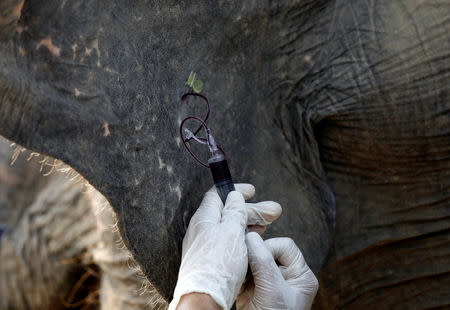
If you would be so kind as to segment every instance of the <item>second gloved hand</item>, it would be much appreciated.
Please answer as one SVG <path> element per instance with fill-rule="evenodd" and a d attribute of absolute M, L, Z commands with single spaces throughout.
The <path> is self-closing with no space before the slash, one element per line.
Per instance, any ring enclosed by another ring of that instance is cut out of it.
<path fill-rule="evenodd" d="M 314 298 L 318 288 L 318 281 L 306 263 L 300 251 L 291 238 L 275 238 L 267 240 L 264 242 L 258 234 L 253 232 L 246 235 L 246 240 L 249 262 L 253 276 L 253 282 L 245 283 L 242 288 L 237 299 L 237 309 L 242 310 L 273 310 L 277 309 L 298 310 L 306 310 L 310 309 Z M 276 260 L 282 265 L 277 267 Z"/>

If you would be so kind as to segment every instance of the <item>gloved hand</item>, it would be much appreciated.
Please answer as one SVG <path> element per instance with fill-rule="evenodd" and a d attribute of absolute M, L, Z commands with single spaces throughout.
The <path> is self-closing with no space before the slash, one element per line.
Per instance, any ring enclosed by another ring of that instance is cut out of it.
<path fill-rule="evenodd" d="M 244 280 L 248 264 L 247 249 L 245 243 L 245 229 L 248 218 L 251 224 L 264 226 L 269 224 L 281 214 L 281 207 L 276 202 L 264 202 L 253 204 L 245 203 L 244 198 L 249 199 L 254 195 L 255 189 L 251 184 L 235 184 L 237 191 L 231 192 L 228 196 L 224 206 L 214 187 L 206 193 L 200 206 L 192 218 L 183 241 L 182 254 L 182 260 L 173 299 L 169 306 L 169 310 L 175 310 L 182 296 L 193 292 L 209 294 L 218 305 L 225 309 L 230 309 Z"/>
<path fill-rule="evenodd" d="M 238 296 L 236 303 L 239 310 L 267 310 L 277 309 L 300 310 L 308 310 L 310 309 L 318 288 L 318 281 L 306 263 L 300 251 L 291 238 L 275 238 L 264 241 L 258 234 L 251 232 L 246 237 L 246 242 L 250 267 L 253 275 L 253 281 L 248 283 L 244 283 Z M 282 265 L 277 267 L 276 260 Z"/>

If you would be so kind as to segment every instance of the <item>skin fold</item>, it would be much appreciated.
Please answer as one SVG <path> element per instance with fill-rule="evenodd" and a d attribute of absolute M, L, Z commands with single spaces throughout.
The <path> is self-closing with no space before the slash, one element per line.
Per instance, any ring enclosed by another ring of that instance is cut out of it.
<path fill-rule="evenodd" d="M 178 134 L 178 125 L 186 115 L 204 115 L 203 106 L 179 102 L 187 76 L 194 69 L 204 82 L 203 92 L 211 101 L 212 113 L 209 123 L 216 141 L 225 149 L 234 181 L 253 183 L 257 190 L 256 200 L 275 200 L 283 206 L 283 216 L 266 232 L 267 236 L 288 236 L 295 240 L 312 270 L 319 275 L 320 291 L 315 307 L 353 308 L 378 306 L 377 299 L 386 300 L 393 308 L 421 302 L 428 307 L 448 303 L 449 294 L 420 296 L 419 292 L 448 273 L 447 255 L 440 254 L 446 246 L 442 239 L 448 227 L 449 201 L 449 101 L 449 42 L 448 5 L 443 1 L 230 1 L 226 2 L 128 1 L 99 2 L 87 0 L 71 1 L 25 1 L 13 38 L 0 42 L 0 134 L 26 147 L 60 159 L 74 168 L 107 198 L 117 216 L 121 236 L 148 279 L 165 298 L 169 299 L 175 284 L 180 258 L 182 237 L 203 193 L 212 183 L 210 174 L 187 157 Z M 437 264 L 409 263 L 400 257 L 391 274 L 388 267 L 397 248 L 393 242 L 410 249 L 414 255 L 429 255 Z M 390 299 L 381 298 L 393 287 L 397 289 Z M 381 255 L 375 262 L 372 250 Z"/>

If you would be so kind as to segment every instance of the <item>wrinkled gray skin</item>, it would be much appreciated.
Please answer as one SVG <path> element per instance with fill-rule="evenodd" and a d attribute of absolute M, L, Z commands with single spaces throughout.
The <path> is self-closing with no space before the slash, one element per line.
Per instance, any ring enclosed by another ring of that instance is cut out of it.
<path fill-rule="evenodd" d="M 335 240 L 327 262 L 328 277 L 322 277 L 321 305 L 338 308 L 381 305 L 376 301 L 390 301 L 389 306 L 416 304 L 419 291 L 449 272 L 448 262 L 427 268 L 417 262 L 405 267 L 398 258 L 394 276 L 389 269 L 389 253 L 416 238 L 431 238 L 429 244 L 444 236 L 449 225 L 449 73 L 449 5 L 444 1 L 202 1 L 79 1 L 25 1 L 16 31 L 5 36 L 0 48 L 0 134 L 27 147 L 56 157 L 75 168 L 108 199 L 118 216 L 120 231 L 126 244 L 149 278 L 163 296 L 170 298 L 175 283 L 180 259 L 181 241 L 190 218 L 205 191 L 211 186 L 210 172 L 195 165 L 182 148 L 178 135 L 178 126 L 182 118 L 191 113 L 203 115 L 205 109 L 184 105 L 179 102 L 188 73 L 194 69 L 205 82 L 204 91 L 212 103 L 211 127 L 217 141 L 226 151 L 235 181 L 254 183 L 258 200 L 269 199 L 281 202 L 284 214 L 269 231 L 268 236 L 290 236 L 296 241 L 316 275 L 324 263 L 333 240 L 333 229 L 336 222 Z M 353 274 L 350 261 L 370 261 L 374 247 L 384 257 Z M 429 293 L 430 298 L 420 299 L 425 306 L 448 303 L 448 294 Z M 445 244 L 437 242 L 435 260 L 449 258 L 439 254 Z M 391 299 L 382 298 L 393 286 L 400 289 Z M 425 244 L 421 253 L 432 251 Z M 394 241 L 401 244 L 388 247 Z"/>

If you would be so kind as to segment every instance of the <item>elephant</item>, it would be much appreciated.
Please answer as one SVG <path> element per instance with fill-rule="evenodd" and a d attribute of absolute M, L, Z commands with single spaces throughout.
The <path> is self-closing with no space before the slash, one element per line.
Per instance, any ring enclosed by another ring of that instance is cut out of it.
<path fill-rule="evenodd" d="M 176 281 L 184 232 L 205 191 L 212 185 L 211 175 L 187 156 L 178 133 L 181 120 L 188 115 L 205 115 L 202 103 L 181 101 L 187 76 L 194 70 L 203 82 L 203 93 L 211 103 L 211 115 L 208 121 L 215 139 L 225 150 L 234 181 L 254 183 L 257 191 L 255 199 L 277 201 L 283 206 L 283 214 L 266 232 L 266 237 L 286 236 L 294 239 L 321 283 L 315 309 L 433 308 L 450 304 L 448 251 L 449 203 L 449 117 L 449 20 L 450 6 L 443 0 L 355 1 L 331 0 L 167 1 L 121 0 L 99 2 L 91 0 L 55 1 L 7 0 L 2 5 L 0 56 L 0 134 L 26 148 L 61 160 L 79 173 L 106 198 L 115 212 L 123 241 L 155 289 L 169 301 Z"/>

